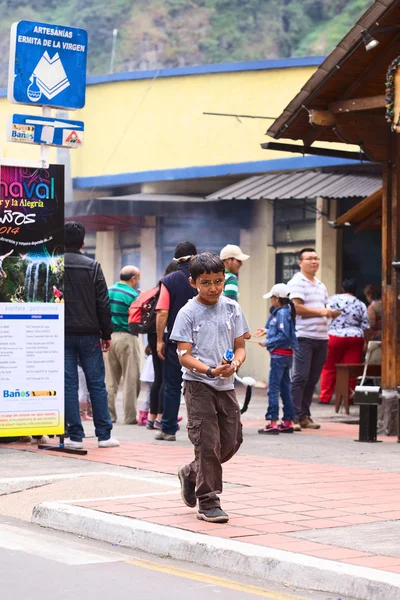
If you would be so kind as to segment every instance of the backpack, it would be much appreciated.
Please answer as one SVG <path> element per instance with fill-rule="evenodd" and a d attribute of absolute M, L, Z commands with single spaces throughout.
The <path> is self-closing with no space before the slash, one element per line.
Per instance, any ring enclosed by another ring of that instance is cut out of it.
<path fill-rule="evenodd" d="M 145 334 L 156 330 L 156 307 L 160 293 L 160 287 L 159 285 L 149 290 L 141 293 L 136 300 L 132 302 L 129 309 L 128 324 L 131 333 L 135 335 L 140 334 Z"/>

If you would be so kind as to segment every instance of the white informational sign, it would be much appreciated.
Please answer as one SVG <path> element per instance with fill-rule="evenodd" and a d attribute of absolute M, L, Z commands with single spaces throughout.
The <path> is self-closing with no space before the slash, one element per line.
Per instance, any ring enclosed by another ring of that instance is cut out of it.
<path fill-rule="evenodd" d="M 64 431 L 64 192 L 64 166 L 51 164 L 48 169 L 0 165 L 0 438 L 40 435 L 62 435 Z"/>
<path fill-rule="evenodd" d="M 10 436 L 41 435 L 44 431 L 48 434 L 62 434 L 64 430 L 64 303 L 42 303 L 30 302 L 28 303 L 0 303 L 0 436 Z"/>

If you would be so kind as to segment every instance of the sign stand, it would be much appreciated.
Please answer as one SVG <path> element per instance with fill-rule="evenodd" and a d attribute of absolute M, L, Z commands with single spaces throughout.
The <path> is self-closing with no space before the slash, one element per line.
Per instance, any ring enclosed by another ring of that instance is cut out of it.
<path fill-rule="evenodd" d="M 56 446 L 44 444 L 39 444 L 38 449 L 64 453 L 69 454 L 83 455 L 87 455 L 87 450 L 81 449 L 65 448 L 64 443 L 64 434 L 59 436 L 60 441 L 59 442 L 59 446 Z"/>

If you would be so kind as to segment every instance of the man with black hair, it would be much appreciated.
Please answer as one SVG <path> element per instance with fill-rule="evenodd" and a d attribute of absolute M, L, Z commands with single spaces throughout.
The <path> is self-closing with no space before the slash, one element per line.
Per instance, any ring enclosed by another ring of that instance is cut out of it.
<path fill-rule="evenodd" d="M 65 443 L 66 447 L 79 449 L 83 447 L 82 441 L 85 436 L 81 420 L 78 393 L 78 360 L 84 372 L 92 404 L 94 425 L 99 447 L 104 448 L 119 446 L 119 442 L 111 437 L 112 423 L 108 407 L 107 391 L 105 384 L 105 370 L 102 352 L 107 352 L 111 346 L 111 316 L 107 285 L 99 263 L 84 255 L 81 250 L 84 245 L 85 230 L 82 224 L 77 222 L 67 222 L 64 228 L 65 250 L 65 280 L 64 284 L 65 296 L 65 414 L 68 438 Z"/>
<path fill-rule="evenodd" d="M 155 440 L 176 441 L 176 432 L 178 428 L 178 417 L 181 395 L 182 375 L 181 368 L 176 351 L 176 344 L 169 339 L 178 312 L 187 302 L 195 296 L 197 292 L 189 283 L 189 260 L 198 253 L 195 245 L 190 242 L 181 242 L 174 250 L 174 260 L 178 265 L 177 270 L 161 279 L 161 285 L 160 296 L 156 307 L 157 313 L 156 327 L 157 331 L 157 353 L 164 362 L 164 390 L 163 413 L 161 424 L 161 432 L 155 436 Z M 163 341 L 166 329 L 166 342 Z"/>
<path fill-rule="evenodd" d="M 293 430 L 298 431 L 305 428 L 314 429 L 320 429 L 320 424 L 314 422 L 311 416 L 311 407 L 313 394 L 327 356 L 328 346 L 328 319 L 335 319 L 341 312 L 327 307 L 328 293 L 324 284 L 315 276 L 320 266 L 320 259 L 313 248 L 303 248 L 299 253 L 299 262 L 300 271 L 296 273 L 288 283 L 291 298 L 296 306 L 296 333 L 299 345 L 294 352 L 292 383 L 292 394 L 296 417 Z"/>
<path fill-rule="evenodd" d="M 112 346 L 106 360 L 106 382 L 110 414 L 113 422 L 117 422 L 117 416 L 115 402 L 121 377 L 124 383 L 123 397 L 124 419 L 126 424 L 137 424 L 137 401 L 140 391 L 140 350 L 138 336 L 131 334 L 128 323 L 129 307 L 138 297 L 137 287 L 140 280 L 140 270 L 134 266 L 124 266 L 120 273 L 120 280 L 109 289 L 109 294 L 112 318 Z"/>
<path fill-rule="evenodd" d="M 190 284 L 200 293 L 179 311 L 170 338 L 177 343 L 180 363 L 183 368 L 184 392 L 188 416 L 188 434 L 195 451 L 195 461 L 180 468 L 178 472 L 182 488 L 181 492 L 184 503 L 193 509 L 199 501 L 197 517 L 208 522 L 225 523 L 230 519 L 221 508 L 218 494 L 222 492 L 222 464 L 230 459 L 238 450 L 242 442 L 242 430 L 239 407 L 234 390 L 234 374 L 246 358 L 245 335 L 250 331 L 245 317 L 238 303 L 222 295 L 224 287 L 224 263 L 215 253 L 203 252 L 192 259 L 189 268 L 191 277 Z M 233 351 L 228 358 L 228 350 Z"/>

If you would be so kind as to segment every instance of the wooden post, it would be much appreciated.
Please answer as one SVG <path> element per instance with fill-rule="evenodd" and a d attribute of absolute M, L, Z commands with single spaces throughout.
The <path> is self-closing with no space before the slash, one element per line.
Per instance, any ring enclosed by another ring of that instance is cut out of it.
<path fill-rule="evenodd" d="M 392 262 L 400 259 L 400 141 L 399 134 L 388 131 L 389 141 L 389 159 L 385 166 L 383 180 L 382 225 L 382 290 L 383 312 L 382 347 L 382 377 L 384 430 L 386 434 L 395 435 L 397 428 L 397 420 L 395 408 L 397 404 L 397 387 L 400 383 L 400 303 L 399 299 L 400 287 L 399 283 L 400 273 L 392 266 Z"/>

